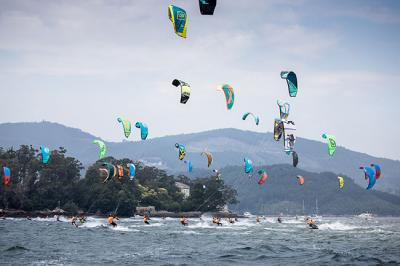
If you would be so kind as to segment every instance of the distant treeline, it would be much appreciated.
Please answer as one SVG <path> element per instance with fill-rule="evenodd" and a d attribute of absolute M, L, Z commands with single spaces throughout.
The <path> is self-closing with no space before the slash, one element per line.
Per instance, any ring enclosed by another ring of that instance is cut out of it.
<path fill-rule="evenodd" d="M 132 215 L 137 206 L 154 206 L 158 210 L 163 210 L 175 212 L 186 211 L 217 211 L 227 204 L 236 203 L 236 191 L 225 185 L 223 181 L 211 176 L 192 180 L 183 175 L 177 176 L 168 175 L 165 171 L 154 167 L 145 166 L 138 162 L 134 162 L 128 159 L 117 160 L 111 157 L 104 158 L 89 166 L 84 177 L 81 177 L 82 164 L 75 158 L 66 156 L 66 150 L 61 147 L 57 150 L 53 150 L 48 164 L 43 164 L 40 157 L 39 151 L 28 145 L 23 145 L 17 150 L 0 148 L 0 166 L 11 168 L 11 183 L 6 187 L 3 183 L 0 189 L 0 209 L 17 209 L 27 211 L 50 209 L 60 207 L 66 211 L 74 213 L 80 210 L 89 213 L 112 213 L 117 212 L 118 215 Z M 99 169 L 103 161 L 123 166 L 125 174 L 123 178 L 111 178 L 107 183 L 103 183 L 104 177 L 100 176 Z M 174 182 L 180 182 L 190 186 L 190 195 L 186 200 Z M 129 170 L 125 167 L 129 163 L 134 163 L 136 167 L 136 176 L 131 180 L 129 176 Z"/>

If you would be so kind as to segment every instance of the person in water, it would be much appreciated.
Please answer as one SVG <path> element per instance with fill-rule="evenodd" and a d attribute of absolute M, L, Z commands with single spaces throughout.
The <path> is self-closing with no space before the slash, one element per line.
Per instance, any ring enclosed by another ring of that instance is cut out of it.
<path fill-rule="evenodd" d="M 282 223 L 282 221 L 283 221 L 281 217 L 278 217 L 277 219 L 278 223 Z"/>
<path fill-rule="evenodd" d="M 217 224 L 218 226 L 222 226 L 221 219 L 216 217 L 213 217 L 213 224 Z"/>
<path fill-rule="evenodd" d="M 143 222 L 144 220 L 144 223 L 149 225 L 150 224 L 149 221 L 150 219 L 148 215 L 144 215 Z"/>
<path fill-rule="evenodd" d="M 316 225 L 316 221 L 308 217 L 306 221 L 307 224 L 311 227 L 315 227 Z"/>
<path fill-rule="evenodd" d="M 114 221 L 114 217 L 111 213 L 108 217 L 108 224 L 113 226 L 114 227 L 118 226 L 117 225 Z"/>
<path fill-rule="evenodd" d="M 229 223 L 234 224 L 235 222 L 236 221 L 232 218 L 229 218 L 228 222 L 229 220 Z"/>
<path fill-rule="evenodd" d="M 28 219 L 26 220 L 32 220 L 30 216 L 25 217 Z"/>
<path fill-rule="evenodd" d="M 181 215 L 180 222 L 183 226 L 188 226 L 188 219 L 186 217 L 182 216 Z"/>
<path fill-rule="evenodd" d="M 71 224 L 75 226 L 76 227 L 78 227 L 77 223 L 76 225 L 77 217 L 73 216 L 71 220 Z"/>
<path fill-rule="evenodd" d="M 259 223 L 260 223 L 260 219 L 257 215 L 256 222 Z"/>

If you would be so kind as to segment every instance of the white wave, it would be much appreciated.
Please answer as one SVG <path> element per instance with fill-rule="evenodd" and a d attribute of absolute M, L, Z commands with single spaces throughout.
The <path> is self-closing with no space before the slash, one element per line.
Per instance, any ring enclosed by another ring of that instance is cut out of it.
<path fill-rule="evenodd" d="M 335 222 L 331 223 L 317 224 L 320 230 L 325 230 L 342 231 L 347 231 L 357 229 L 358 227 L 346 224 L 344 224 L 340 222 Z"/>

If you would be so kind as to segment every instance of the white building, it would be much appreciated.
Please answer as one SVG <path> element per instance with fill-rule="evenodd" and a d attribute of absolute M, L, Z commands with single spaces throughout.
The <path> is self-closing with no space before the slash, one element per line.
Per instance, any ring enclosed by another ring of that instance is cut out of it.
<path fill-rule="evenodd" d="M 183 183 L 177 182 L 175 182 L 175 186 L 179 188 L 180 192 L 183 194 L 185 199 L 189 197 L 190 195 L 190 186 L 187 185 Z"/>

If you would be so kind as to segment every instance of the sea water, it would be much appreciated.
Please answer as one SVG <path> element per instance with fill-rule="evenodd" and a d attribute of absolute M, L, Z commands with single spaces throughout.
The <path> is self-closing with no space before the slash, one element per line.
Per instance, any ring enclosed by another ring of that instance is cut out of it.
<path fill-rule="evenodd" d="M 400 218 L 377 217 L 370 219 L 358 217 L 322 217 L 318 222 L 319 230 L 310 230 L 302 219 L 293 217 L 283 217 L 283 223 L 278 223 L 275 217 L 262 218 L 258 224 L 254 217 L 241 219 L 233 225 L 222 219 L 223 226 L 212 225 L 211 217 L 189 219 L 189 226 L 184 227 L 179 223 L 179 219 L 167 218 L 152 218 L 149 225 L 144 224 L 142 218 L 124 218 L 117 221 L 118 226 L 114 228 L 107 225 L 107 219 L 89 217 L 86 222 L 77 228 L 64 218 L 59 222 L 54 218 L 41 219 L 37 218 L 30 220 L 18 218 L 9 218 L 0 221 L 0 265 L 7 265 L 283 265 L 292 264 L 335 265 L 348 264 L 355 265 L 400 264 Z"/>

